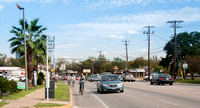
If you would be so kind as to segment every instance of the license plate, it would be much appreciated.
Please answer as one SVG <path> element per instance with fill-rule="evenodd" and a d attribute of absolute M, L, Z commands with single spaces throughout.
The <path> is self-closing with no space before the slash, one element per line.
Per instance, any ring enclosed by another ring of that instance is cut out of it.
<path fill-rule="evenodd" d="M 116 88 L 110 88 L 114 90 Z"/>
<path fill-rule="evenodd" d="M 168 78 L 165 80 L 170 80 Z"/>

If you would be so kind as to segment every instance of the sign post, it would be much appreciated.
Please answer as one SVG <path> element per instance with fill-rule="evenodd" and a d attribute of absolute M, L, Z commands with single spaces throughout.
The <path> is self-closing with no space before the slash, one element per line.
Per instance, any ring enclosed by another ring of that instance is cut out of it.
<path fill-rule="evenodd" d="M 188 63 L 186 62 L 183 63 L 184 75 L 184 80 L 186 76 L 186 70 L 188 67 Z"/>
<path fill-rule="evenodd" d="M 48 70 L 48 55 L 52 55 L 50 56 L 54 55 L 55 43 L 55 36 L 47 36 L 47 40 L 46 44 L 47 48 L 46 46 L 47 50 L 46 53 L 47 51 L 46 58 L 47 61 L 46 66 L 46 72 L 47 70 L 46 77 L 46 81 L 47 95 L 47 103 L 49 100 L 49 95 L 50 81 L 50 76 Z"/>

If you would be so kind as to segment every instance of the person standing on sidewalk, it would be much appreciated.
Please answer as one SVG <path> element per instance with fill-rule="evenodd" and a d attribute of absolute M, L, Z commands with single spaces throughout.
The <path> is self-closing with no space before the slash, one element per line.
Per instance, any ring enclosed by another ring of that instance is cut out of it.
<path fill-rule="evenodd" d="M 75 81 L 75 75 L 73 74 L 71 78 L 72 83 L 72 87 L 74 87 Z"/>

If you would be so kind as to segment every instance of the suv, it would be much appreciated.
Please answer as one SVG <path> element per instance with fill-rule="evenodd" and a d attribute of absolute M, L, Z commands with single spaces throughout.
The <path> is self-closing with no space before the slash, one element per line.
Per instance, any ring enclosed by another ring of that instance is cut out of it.
<path fill-rule="evenodd" d="M 152 86 L 154 82 L 155 83 L 158 85 L 162 84 L 162 85 L 166 84 L 173 85 L 174 78 L 173 78 L 168 74 L 153 73 L 152 73 L 150 76 L 150 83 Z"/>
<path fill-rule="evenodd" d="M 127 81 L 129 82 L 130 81 L 134 82 L 133 81 L 135 82 L 135 78 L 132 73 L 126 73 L 121 76 L 123 76 L 123 80 L 124 82 Z"/>

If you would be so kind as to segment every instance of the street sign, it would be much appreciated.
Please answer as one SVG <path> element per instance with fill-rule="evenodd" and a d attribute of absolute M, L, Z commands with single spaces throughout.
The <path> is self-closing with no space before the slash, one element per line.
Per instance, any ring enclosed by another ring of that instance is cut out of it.
<path fill-rule="evenodd" d="M 183 63 L 183 69 L 187 69 L 188 68 L 188 64 L 186 63 L 187 62 Z"/>
<path fill-rule="evenodd" d="M 55 42 L 55 36 L 48 36 L 48 42 Z"/>
<path fill-rule="evenodd" d="M 120 59 L 115 60 L 118 62 L 122 62 L 122 60 Z"/>
<path fill-rule="evenodd" d="M 25 89 L 25 82 L 17 82 L 17 89 Z"/>

